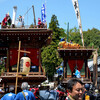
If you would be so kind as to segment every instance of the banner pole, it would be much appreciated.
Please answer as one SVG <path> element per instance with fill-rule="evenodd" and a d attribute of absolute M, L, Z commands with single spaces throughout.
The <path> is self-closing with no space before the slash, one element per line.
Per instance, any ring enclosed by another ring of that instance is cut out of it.
<path fill-rule="evenodd" d="M 81 22 L 81 20 L 79 8 L 78 0 L 72 0 L 72 1 L 74 8 L 77 19 L 79 27 L 81 38 L 83 46 L 84 48 L 84 43 L 83 34 Z"/>

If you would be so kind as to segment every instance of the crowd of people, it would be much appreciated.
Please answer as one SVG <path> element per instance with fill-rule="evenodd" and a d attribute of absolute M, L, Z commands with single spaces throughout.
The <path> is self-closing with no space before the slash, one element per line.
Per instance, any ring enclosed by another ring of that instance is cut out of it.
<path fill-rule="evenodd" d="M 92 84 L 85 83 L 87 84 L 83 84 L 82 81 L 76 78 L 77 79 L 72 79 L 68 81 L 67 87 L 68 91 L 68 96 L 67 94 L 66 100 L 100 100 L 100 95 L 98 89 L 96 89 L 93 91 L 90 90 L 90 85 Z"/>
<path fill-rule="evenodd" d="M 14 91 L 14 87 L 10 87 L 9 89 L 9 93 L 5 94 L 0 100 L 100 100 L 100 95 L 98 89 L 95 89 L 93 93 L 93 91 L 91 92 L 90 88 L 90 84 L 86 83 L 87 84 L 83 84 L 82 81 L 77 78 L 73 78 L 69 80 L 68 79 L 67 87 L 66 89 L 60 85 L 57 85 L 59 86 L 55 89 L 54 87 L 49 88 L 48 86 L 48 88 L 44 90 L 39 90 L 38 88 L 38 92 L 39 92 L 37 97 L 36 99 L 36 94 L 32 93 L 36 90 L 34 88 L 36 87 L 31 88 L 31 90 L 34 89 L 34 91 L 30 91 L 29 86 L 28 88 L 29 84 L 27 82 L 23 82 L 21 85 L 22 92 L 21 90 L 19 93 L 15 94 Z"/>

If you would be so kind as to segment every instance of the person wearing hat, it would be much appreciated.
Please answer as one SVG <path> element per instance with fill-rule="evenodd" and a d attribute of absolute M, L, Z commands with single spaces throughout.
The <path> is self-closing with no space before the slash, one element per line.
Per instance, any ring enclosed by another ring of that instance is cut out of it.
<path fill-rule="evenodd" d="M 23 82 L 21 85 L 22 92 L 20 92 L 17 94 L 15 99 L 13 100 L 36 100 L 34 94 L 30 91 L 28 89 L 28 83 L 27 82 Z"/>
<path fill-rule="evenodd" d="M 2 100 L 14 100 L 16 96 L 16 94 L 14 94 L 14 87 L 10 87 L 9 90 L 10 93 L 5 94 L 1 99 Z"/>
<path fill-rule="evenodd" d="M 89 90 L 90 90 L 90 84 L 87 84 L 87 82 L 84 86 L 85 90 L 83 95 L 83 99 L 81 100 L 95 100 L 95 99 L 94 95 L 91 94 Z"/>

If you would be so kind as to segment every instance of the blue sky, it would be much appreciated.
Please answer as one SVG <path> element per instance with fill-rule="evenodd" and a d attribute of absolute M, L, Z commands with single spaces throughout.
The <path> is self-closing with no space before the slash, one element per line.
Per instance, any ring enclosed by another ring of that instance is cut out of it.
<path fill-rule="evenodd" d="M 18 16 L 20 15 L 24 15 L 27 11 L 28 9 L 32 7 L 32 5 L 34 5 L 36 20 L 37 23 L 39 17 L 40 19 L 41 17 L 41 8 L 42 4 L 46 1 L 46 11 L 47 19 L 46 17 L 47 22 L 47 26 L 49 24 L 52 16 L 54 14 L 56 15 L 59 22 L 60 27 L 64 28 L 65 29 L 68 27 L 64 24 L 69 22 L 69 27 L 70 29 L 76 26 L 77 27 L 78 27 L 78 23 L 76 17 L 72 2 L 71 0 L 0 0 L 0 22 L 2 21 L 5 16 L 5 14 L 9 12 L 9 13 L 12 19 L 13 11 L 13 6 L 17 6 L 17 11 L 16 18 L 20 17 Z M 100 30 L 100 0 L 78 0 L 79 4 L 79 8 L 80 12 L 81 20 L 83 31 L 87 31 L 89 29 L 96 28 Z M 33 23 L 34 23 L 33 10 L 31 9 L 25 17 L 25 25 L 29 25 Z"/>

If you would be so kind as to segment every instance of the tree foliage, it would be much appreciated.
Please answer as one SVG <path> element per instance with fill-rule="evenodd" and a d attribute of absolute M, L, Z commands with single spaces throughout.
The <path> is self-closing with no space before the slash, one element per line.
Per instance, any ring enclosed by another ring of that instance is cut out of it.
<path fill-rule="evenodd" d="M 42 65 L 45 66 L 45 67 L 47 73 L 47 77 L 48 75 L 49 80 L 53 80 L 54 73 L 56 72 L 56 67 L 61 64 L 62 60 L 59 56 L 59 54 L 57 50 L 58 44 L 60 40 L 60 36 L 63 36 L 64 34 L 64 30 L 59 28 L 59 26 L 58 28 L 59 24 L 56 16 L 54 14 L 51 19 L 51 22 L 49 23 L 49 27 L 52 31 L 53 30 L 52 42 L 50 42 L 52 43 L 48 46 L 41 49 L 43 50 L 41 55 L 42 57 Z"/>
<path fill-rule="evenodd" d="M 98 48 L 98 56 L 100 56 L 100 48 L 99 50 L 100 46 L 100 31 L 98 29 L 94 28 L 90 30 L 89 28 L 87 31 L 83 31 L 83 35 L 84 43 L 85 47 L 90 48 L 94 47 L 92 48 L 96 49 Z M 82 47 L 82 42 L 81 37 L 79 32 L 79 28 L 78 30 L 75 26 L 72 30 L 71 28 L 69 34 L 70 32 L 70 39 L 74 42 L 80 44 Z"/>

